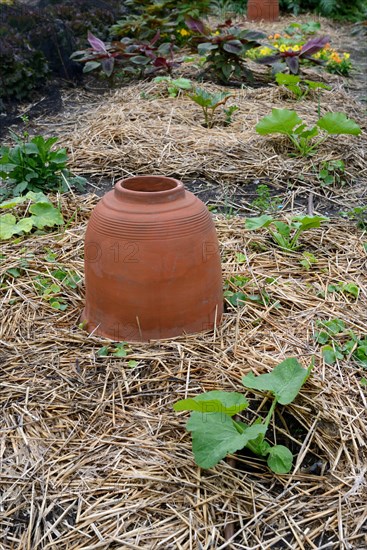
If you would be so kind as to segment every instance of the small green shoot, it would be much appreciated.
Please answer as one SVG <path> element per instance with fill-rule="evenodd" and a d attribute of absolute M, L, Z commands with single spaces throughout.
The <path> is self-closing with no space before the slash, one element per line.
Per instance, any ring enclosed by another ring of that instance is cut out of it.
<path fill-rule="evenodd" d="M 316 264 L 317 264 L 317 258 L 311 253 L 306 251 L 302 253 L 303 259 L 299 261 L 300 265 L 301 265 L 307 270 L 311 269 L 312 266 Z"/>
<path fill-rule="evenodd" d="M 314 153 L 321 144 L 331 135 L 339 135 L 348 134 L 358 136 L 361 132 L 359 125 L 354 121 L 342 113 L 328 113 L 319 119 L 313 127 L 309 128 L 305 124 L 295 111 L 284 109 L 272 109 L 272 114 L 264 117 L 256 126 L 256 131 L 262 135 L 277 133 L 283 134 L 287 136 L 297 152 L 303 156 L 308 156 Z M 320 130 L 324 131 L 320 136 Z"/>
<path fill-rule="evenodd" d="M 319 180 L 322 187 L 328 186 L 332 186 L 341 185 L 343 182 L 343 175 L 345 171 L 345 163 L 341 160 L 332 160 L 330 161 L 325 161 L 321 164 L 321 168 L 317 175 Z"/>
<path fill-rule="evenodd" d="M 275 212 L 280 210 L 282 206 L 282 198 L 279 196 L 272 196 L 269 186 L 265 184 L 259 184 L 256 190 L 257 197 L 251 202 L 251 205 L 262 213 L 269 212 Z"/>
<path fill-rule="evenodd" d="M 199 88 L 195 88 L 194 93 L 188 93 L 187 96 L 198 105 L 202 108 L 203 113 L 204 117 L 204 125 L 208 128 L 212 128 L 214 124 L 215 120 L 215 113 L 219 106 L 223 106 L 232 95 L 226 92 L 210 93 L 203 89 Z"/>
<path fill-rule="evenodd" d="M 267 228 L 275 244 L 284 250 L 289 251 L 296 251 L 299 247 L 298 240 L 303 232 L 313 228 L 319 228 L 323 222 L 328 221 L 328 218 L 321 216 L 297 216 L 285 221 L 276 220 L 272 216 L 264 214 L 263 216 L 252 218 L 247 218 L 245 222 L 246 229 L 251 230 L 257 230 L 261 228 Z"/>
<path fill-rule="evenodd" d="M 357 300 L 359 296 L 360 288 L 354 283 L 347 283 L 339 282 L 337 283 L 329 284 L 326 290 L 330 293 L 338 293 L 353 297 L 356 301 Z"/>
<path fill-rule="evenodd" d="M 223 458 L 245 447 L 261 457 L 267 457 L 267 465 L 275 474 L 285 474 L 291 471 L 293 460 L 293 456 L 290 450 L 282 445 L 271 445 L 264 439 L 273 416 L 277 402 L 284 405 L 289 404 L 295 399 L 310 373 L 312 366 L 305 370 L 295 358 L 289 358 L 279 364 L 270 372 L 256 377 L 252 373 L 242 378 L 242 383 L 246 388 L 269 392 L 273 395 L 273 402 L 266 416 L 262 421 L 258 419 L 249 425 L 236 418 L 232 418 L 248 407 L 248 402 L 244 396 L 238 392 L 212 391 L 190 398 L 179 401 L 173 407 L 175 411 L 192 411 L 186 429 L 192 433 L 192 447 L 196 464 L 205 469 L 215 466 Z"/>
<path fill-rule="evenodd" d="M 104 346 L 96 352 L 96 356 L 101 357 L 110 357 L 123 358 L 127 357 L 129 353 L 131 353 L 131 349 L 126 342 L 121 342 L 111 346 Z M 130 360 L 128 363 L 130 367 L 137 366 L 134 361 Z"/>
<path fill-rule="evenodd" d="M 321 352 L 326 364 L 333 365 L 336 361 L 346 359 L 350 357 L 355 360 L 358 365 L 367 368 L 367 335 L 359 337 L 350 329 L 348 329 L 342 320 L 337 318 L 327 321 L 320 321 L 316 324 L 320 330 L 316 331 L 314 335 L 315 341 L 322 345 Z"/>
<path fill-rule="evenodd" d="M 232 121 L 233 114 L 240 108 L 236 105 L 232 105 L 226 109 L 224 108 L 225 119 L 225 123 L 227 126 L 231 124 L 233 120 Z"/>
<path fill-rule="evenodd" d="M 276 81 L 279 86 L 283 86 L 287 89 L 294 95 L 297 100 L 302 100 L 306 98 L 309 94 L 311 90 L 322 89 L 330 90 L 331 87 L 321 82 L 311 81 L 312 80 L 302 79 L 300 76 L 291 74 L 277 73 L 275 76 Z"/>

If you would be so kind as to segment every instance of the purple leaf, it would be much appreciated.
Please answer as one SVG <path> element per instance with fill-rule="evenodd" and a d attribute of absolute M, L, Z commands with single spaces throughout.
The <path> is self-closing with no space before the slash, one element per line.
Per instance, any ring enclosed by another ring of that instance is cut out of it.
<path fill-rule="evenodd" d="M 195 19 L 190 16 L 189 16 L 185 19 L 185 23 L 188 28 L 193 31 L 205 35 L 207 34 L 207 28 L 204 23 L 200 20 Z"/>
<path fill-rule="evenodd" d="M 240 41 L 238 40 L 232 40 L 225 42 L 223 45 L 223 49 L 228 52 L 236 55 L 240 55 L 243 51 L 243 47 Z"/>
<path fill-rule="evenodd" d="M 277 61 L 278 61 L 283 58 L 282 57 L 280 54 L 274 54 L 276 55 L 272 55 L 266 56 L 256 59 L 256 63 L 257 62 L 261 64 L 270 65 Z"/>
<path fill-rule="evenodd" d="M 321 50 L 330 40 L 331 39 L 327 36 L 325 37 L 321 37 L 312 39 L 302 46 L 300 54 L 302 57 L 305 55 L 309 56 L 314 54 Z"/>
<path fill-rule="evenodd" d="M 289 69 L 291 74 L 298 74 L 299 70 L 299 60 L 297 56 L 290 56 L 292 57 L 287 57 L 286 56 L 285 61 Z"/>
<path fill-rule="evenodd" d="M 108 53 L 104 42 L 96 37 L 89 31 L 88 32 L 88 36 L 87 38 L 94 51 L 99 52 Z"/>
<path fill-rule="evenodd" d="M 160 31 L 159 29 L 153 38 L 150 43 L 150 46 L 154 46 L 154 44 L 160 39 L 161 33 L 160 35 Z"/>
<path fill-rule="evenodd" d="M 106 76 L 110 77 L 112 73 L 113 72 L 115 59 L 113 57 L 110 57 L 103 59 L 101 62 L 102 69 L 106 75 Z"/>

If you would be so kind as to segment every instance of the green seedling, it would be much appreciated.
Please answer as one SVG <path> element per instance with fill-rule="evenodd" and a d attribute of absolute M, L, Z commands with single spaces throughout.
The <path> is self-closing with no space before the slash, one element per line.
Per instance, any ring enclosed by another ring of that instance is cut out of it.
<path fill-rule="evenodd" d="M 268 186 L 264 184 L 260 184 L 257 188 L 256 193 L 257 197 L 252 201 L 251 205 L 256 208 L 262 213 L 269 212 L 273 212 L 277 211 L 281 208 L 282 198 L 278 196 L 273 197 Z"/>
<path fill-rule="evenodd" d="M 124 358 L 128 356 L 132 351 L 130 347 L 128 346 L 127 342 L 121 342 L 111 346 L 103 346 L 96 352 L 96 356 L 101 357 L 109 357 Z M 127 365 L 132 368 L 137 366 L 137 361 L 129 360 Z"/>
<path fill-rule="evenodd" d="M 357 300 L 359 295 L 360 289 L 355 283 L 349 283 L 337 282 L 339 283 L 329 284 L 327 288 L 327 292 L 332 293 L 338 293 L 347 295 L 351 296 L 356 300 Z"/>
<path fill-rule="evenodd" d="M 233 105 L 224 110 L 225 118 L 225 123 L 226 125 L 230 125 L 232 123 L 232 119 L 233 115 L 239 108 L 237 105 Z"/>
<path fill-rule="evenodd" d="M 333 160 L 329 161 L 324 161 L 321 166 L 321 168 L 317 175 L 322 187 L 326 186 L 335 185 L 339 185 L 343 183 L 343 175 L 345 171 L 345 163 L 341 160 Z"/>
<path fill-rule="evenodd" d="M 307 270 L 309 270 L 313 265 L 317 264 L 317 258 L 311 253 L 306 251 L 302 253 L 303 258 L 299 263 Z"/>
<path fill-rule="evenodd" d="M 265 215 L 255 218 L 247 218 L 245 222 L 246 229 L 251 230 L 257 230 L 264 227 L 268 230 L 274 242 L 282 249 L 288 251 L 296 251 L 299 247 L 298 241 L 301 234 L 305 231 L 314 228 L 319 228 L 323 222 L 328 221 L 328 218 L 321 216 L 297 216 L 293 217 L 289 220 L 284 221 L 276 220 L 271 215 Z"/>
<path fill-rule="evenodd" d="M 22 216 L 18 211 L 14 214 L 7 213 L 0 216 L 0 240 L 7 240 L 16 235 L 29 233 L 34 229 L 45 230 L 43 229 L 62 225 L 64 221 L 60 210 L 52 205 L 51 201 L 41 192 L 35 193 L 31 191 L 24 196 L 11 199 L 5 201 L 0 204 L 0 210 L 4 210 L 15 209 L 26 202 L 30 206 L 26 210 L 26 214 Z"/>
<path fill-rule="evenodd" d="M 261 457 L 266 457 L 269 468 L 276 474 L 286 474 L 292 469 L 293 456 L 290 450 L 282 445 L 272 445 L 265 440 L 265 436 L 273 416 L 277 404 L 288 405 L 295 399 L 310 373 L 312 366 L 305 370 L 295 358 L 289 358 L 276 366 L 271 372 L 257 376 L 251 373 L 242 378 L 242 382 L 245 388 L 269 393 L 274 397 L 269 411 L 263 420 L 257 419 L 250 425 L 232 417 L 238 414 L 249 406 L 247 399 L 239 392 L 211 391 L 194 397 L 178 401 L 173 407 L 175 411 L 192 411 L 186 427 L 188 431 L 192 433 L 192 447 L 196 464 L 205 469 L 215 466 L 223 458 L 245 447 Z"/>
<path fill-rule="evenodd" d="M 231 305 L 235 307 L 240 307 L 244 305 L 244 303 L 254 303 L 266 306 L 272 301 L 268 293 L 264 290 L 259 288 L 252 283 L 252 279 L 248 277 L 240 275 L 231 276 L 225 283 L 224 290 L 224 296 Z M 244 292 L 244 287 L 248 286 L 247 292 Z"/>
<path fill-rule="evenodd" d="M 214 124 L 214 119 L 216 110 L 221 106 L 225 105 L 226 101 L 231 97 L 231 94 L 225 92 L 213 93 L 207 92 L 206 90 L 199 88 L 195 88 L 194 93 L 188 93 L 187 96 L 198 105 L 201 107 L 204 115 L 205 127 L 212 128 Z"/>
<path fill-rule="evenodd" d="M 166 83 L 168 95 L 171 97 L 177 97 L 181 92 L 185 90 L 189 90 L 192 88 L 192 84 L 190 80 L 186 78 L 182 78 L 174 79 L 168 76 L 160 76 L 153 79 L 153 82 L 159 83 L 162 82 Z"/>
<path fill-rule="evenodd" d="M 301 100 L 306 98 L 312 90 L 319 90 L 323 89 L 330 90 L 331 87 L 321 82 L 311 81 L 312 80 L 302 79 L 300 76 L 291 74 L 277 73 L 275 76 L 276 81 L 279 86 L 283 86 L 293 94 L 297 100 Z"/>
<path fill-rule="evenodd" d="M 367 368 L 367 336 L 358 337 L 351 329 L 347 329 L 346 324 L 341 320 L 336 318 L 328 321 L 318 321 L 317 326 L 320 330 L 315 332 L 314 337 L 315 341 L 322 345 L 321 352 L 326 364 L 333 364 L 337 361 L 351 357 L 362 367 Z"/>
<path fill-rule="evenodd" d="M 313 154 L 322 143 L 332 135 L 337 135 L 348 134 L 357 136 L 361 133 L 361 129 L 357 123 L 342 113 L 328 113 L 319 119 L 313 127 L 309 128 L 305 124 L 295 111 L 284 109 L 272 109 L 272 114 L 264 117 L 256 126 L 256 130 L 259 134 L 264 135 L 280 133 L 287 136 L 297 152 L 304 157 Z M 320 130 L 323 131 L 320 135 Z"/>

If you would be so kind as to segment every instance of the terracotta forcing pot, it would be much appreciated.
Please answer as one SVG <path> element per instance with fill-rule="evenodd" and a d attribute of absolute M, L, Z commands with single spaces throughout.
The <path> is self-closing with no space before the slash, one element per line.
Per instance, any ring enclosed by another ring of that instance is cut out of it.
<path fill-rule="evenodd" d="M 251 21 L 258 21 L 262 20 L 267 21 L 274 21 L 278 19 L 279 15 L 279 0 L 248 0 L 247 7 L 247 19 Z"/>
<path fill-rule="evenodd" d="M 82 317 L 89 331 L 116 341 L 143 341 L 166 338 L 213 329 L 220 322 L 223 309 L 222 276 L 217 236 L 213 222 L 206 206 L 176 179 L 159 176 L 138 176 L 119 181 L 113 190 L 107 193 L 97 205 L 92 214 L 88 224 L 85 240 L 85 270 L 86 302 Z"/>

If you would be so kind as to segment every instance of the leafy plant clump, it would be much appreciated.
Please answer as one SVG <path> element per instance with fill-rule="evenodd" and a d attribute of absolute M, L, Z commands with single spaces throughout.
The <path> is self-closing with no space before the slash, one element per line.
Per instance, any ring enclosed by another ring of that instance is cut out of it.
<path fill-rule="evenodd" d="M 340 160 L 331 160 L 322 162 L 321 167 L 317 175 L 318 178 L 322 187 L 326 186 L 330 186 L 341 185 L 344 183 L 343 178 L 345 171 L 345 165 L 344 161 Z"/>
<path fill-rule="evenodd" d="M 67 270 L 60 266 L 58 269 L 51 271 L 49 276 L 37 276 L 34 281 L 35 286 L 38 293 L 41 297 L 49 303 L 52 308 L 62 311 L 66 310 L 68 306 L 65 296 L 63 294 L 63 287 L 74 289 L 76 289 L 81 280 L 80 276 L 76 272 Z"/>
<path fill-rule="evenodd" d="M 347 328 L 345 324 L 341 319 L 336 318 L 325 321 L 318 321 L 317 326 L 319 330 L 314 333 L 314 338 L 317 343 L 322 344 L 321 352 L 326 364 L 333 364 L 338 360 L 346 359 L 351 357 L 356 363 L 364 368 L 367 368 L 367 335 L 359 337 L 355 334 L 353 330 Z"/>
<path fill-rule="evenodd" d="M 260 40 L 266 36 L 262 32 L 251 31 L 235 26 L 229 21 L 222 25 L 214 32 L 205 24 L 200 20 L 195 20 L 189 17 L 186 21 L 188 28 L 195 34 L 193 39 L 198 45 L 198 54 L 206 56 L 206 65 L 220 82 L 226 84 L 232 77 L 241 82 L 252 78 L 252 74 L 246 65 L 245 53 L 251 49 L 260 46 Z"/>
<path fill-rule="evenodd" d="M 72 185 L 82 191 L 87 180 L 78 176 L 72 176 L 67 167 L 68 156 L 64 148 L 53 150 L 53 145 L 58 141 L 56 137 L 45 139 L 41 136 L 36 136 L 28 141 L 26 132 L 22 137 L 12 133 L 15 143 L 15 147 L 1 146 L 0 151 L 0 180 L 4 187 L 0 192 L 3 197 L 17 196 L 31 191 L 35 193 L 44 191 L 48 192 L 57 191 L 64 192 L 69 190 Z"/>
<path fill-rule="evenodd" d="M 279 86 L 284 86 L 287 90 L 291 92 L 297 100 L 301 100 L 306 98 L 312 90 L 319 90 L 323 89 L 330 90 L 331 87 L 321 82 L 314 81 L 303 79 L 297 75 L 289 74 L 277 73 L 275 76 L 276 81 Z"/>
<path fill-rule="evenodd" d="M 273 240 L 273 242 L 286 251 L 296 251 L 299 247 L 299 238 L 303 232 L 313 228 L 319 228 L 321 224 L 329 220 L 328 218 L 321 216 L 295 216 L 288 220 L 284 221 L 275 219 L 271 216 L 266 214 L 259 217 L 246 219 L 245 224 L 246 229 L 251 230 L 257 230 L 261 228 L 267 228 Z"/>
<path fill-rule="evenodd" d="M 272 109 L 272 114 L 264 117 L 256 126 L 256 131 L 262 135 L 267 135 L 277 133 L 283 134 L 287 136 L 298 153 L 304 156 L 312 155 L 322 143 L 332 135 L 353 135 L 357 136 L 361 133 L 361 129 L 357 123 L 342 113 L 328 113 L 319 119 L 313 127 L 309 128 L 305 124 L 295 111 L 286 109 Z M 324 134 L 319 134 L 321 129 Z M 314 140 L 317 136 L 319 138 Z"/>
<path fill-rule="evenodd" d="M 192 93 L 188 93 L 187 96 L 198 105 L 202 108 L 203 113 L 204 117 L 204 125 L 208 128 L 212 128 L 214 124 L 215 120 L 215 115 L 216 111 L 220 106 L 224 106 L 229 98 L 232 95 L 226 92 L 211 93 L 201 88 L 197 87 Z"/>
<path fill-rule="evenodd" d="M 158 45 L 161 37 L 159 30 L 150 42 L 133 39 L 124 36 L 120 41 L 104 42 L 88 31 L 88 41 L 91 47 L 85 50 L 80 50 L 73 53 L 71 58 L 79 62 L 84 63 L 83 72 L 86 73 L 99 69 L 106 77 L 111 78 L 120 70 L 121 74 L 127 76 L 136 76 L 140 77 L 160 71 L 171 73 L 173 69 L 180 64 L 174 60 L 174 52 L 176 48 L 173 42 L 164 42 Z"/>
<path fill-rule="evenodd" d="M 192 411 L 186 427 L 188 431 L 192 433 L 192 445 L 195 461 L 199 466 L 206 469 L 214 466 L 226 456 L 246 447 L 260 457 L 266 457 L 269 468 L 276 474 L 287 474 L 292 468 L 293 456 L 290 450 L 282 445 L 271 445 L 265 438 L 277 404 L 287 405 L 294 401 L 300 390 L 310 374 L 312 365 L 307 369 L 303 369 L 296 358 L 289 358 L 277 365 L 271 372 L 257 376 L 251 373 L 242 378 L 242 383 L 247 388 L 270 393 L 273 397 L 273 401 L 265 418 L 255 420 L 249 425 L 237 418 L 238 414 L 249 406 L 247 399 L 239 392 L 212 391 L 201 394 L 195 397 L 178 401 L 174 406 L 174 411 Z"/>
<path fill-rule="evenodd" d="M 46 228 L 52 228 L 56 226 L 60 226 L 64 224 L 63 216 L 58 208 L 53 206 L 51 202 L 46 196 L 41 193 L 35 193 L 31 191 L 24 196 L 14 198 L 0 203 L 0 210 L 13 209 L 27 202 L 29 206 L 23 215 L 17 212 L 13 214 L 7 213 L 0 216 L 0 240 L 7 240 L 16 235 L 22 235 L 30 232 L 34 229 L 43 230 Z"/>
<path fill-rule="evenodd" d="M 261 213 L 266 212 L 275 212 L 282 208 L 282 198 L 279 196 L 272 196 L 269 186 L 265 184 L 259 184 L 256 190 L 256 197 L 251 203 L 252 207 L 258 209 Z"/>

